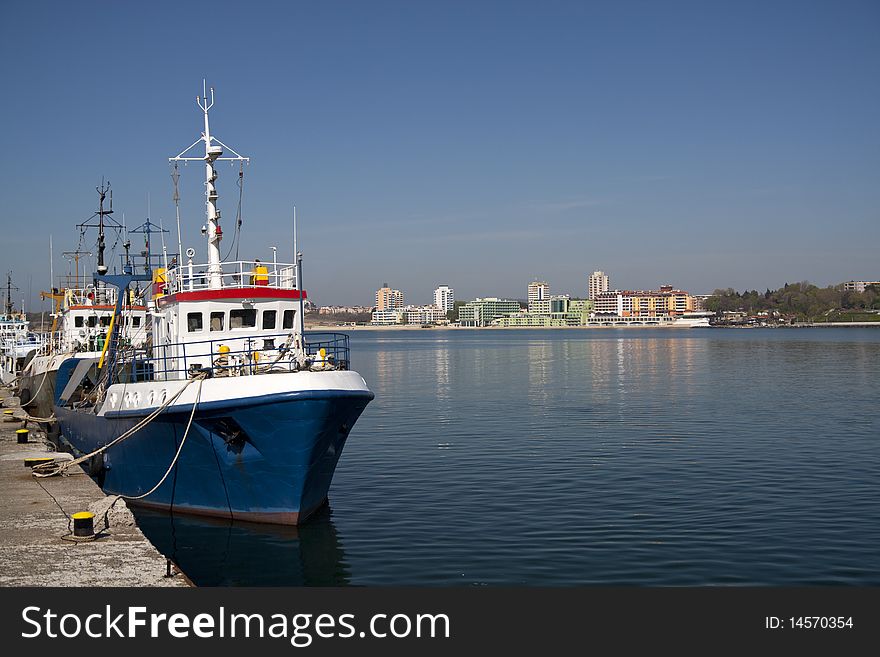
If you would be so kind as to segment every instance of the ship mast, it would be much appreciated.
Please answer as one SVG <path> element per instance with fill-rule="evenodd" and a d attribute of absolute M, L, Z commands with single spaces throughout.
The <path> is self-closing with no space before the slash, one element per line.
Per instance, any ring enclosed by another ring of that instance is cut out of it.
<path fill-rule="evenodd" d="M 19 289 L 11 285 L 11 270 L 7 275 L 7 293 L 6 297 L 5 310 L 7 317 L 11 317 L 13 310 L 13 306 L 11 296 L 12 289 Z"/>
<path fill-rule="evenodd" d="M 112 214 L 112 192 L 110 198 L 110 210 L 104 210 L 104 202 L 109 190 L 109 180 L 106 185 L 102 182 L 102 187 L 95 187 L 99 195 L 98 226 L 99 229 L 98 238 L 97 272 L 101 275 L 107 273 L 107 267 L 104 262 L 105 241 L 104 226 L 104 217 Z"/>
<path fill-rule="evenodd" d="M 66 251 L 61 254 L 69 261 L 74 262 L 75 272 L 72 282 L 70 279 L 70 270 L 68 269 L 67 281 L 63 287 L 72 288 L 78 288 L 85 287 L 84 281 L 81 281 L 79 271 L 79 261 L 83 256 L 90 257 L 94 254 L 90 252 L 82 251 L 78 249 L 74 251 Z"/>
<path fill-rule="evenodd" d="M 207 273 L 209 288 L 218 289 L 222 287 L 222 270 L 220 244 L 222 240 L 222 230 L 220 226 L 221 213 L 217 206 L 218 195 L 215 184 L 218 176 L 214 163 L 218 161 L 230 161 L 249 162 L 249 158 L 242 156 L 210 134 L 209 111 L 214 105 L 214 88 L 210 87 L 210 102 L 207 97 L 208 87 L 203 79 L 203 95 L 198 97 L 196 101 L 204 116 L 204 131 L 199 139 L 177 156 L 169 158 L 169 162 L 204 161 L 206 178 L 206 209 L 207 223 L 205 228 L 208 244 L 208 264 Z M 185 157 L 186 153 L 200 143 L 204 142 L 205 153 L 203 158 Z M 224 148 L 234 155 L 222 157 Z"/>
<path fill-rule="evenodd" d="M 87 228 L 98 228 L 97 253 L 97 275 L 104 276 L 109 269 L 105 263 L 105 229 L 110 228 L 119 232 L 123 227 L 111 217 L 113 213 L 112 202 L 112 192 L 109 181 L 104 182 L 103 178 L 100 186 L 95 188 L 99 196 L 99 208 L 91 218 L 78 226 L 84 233 Z M 105 202 L 109 197 L 109 209 L 105 209 Z M 96 223 L 92 222 L 97 219 Z"/>

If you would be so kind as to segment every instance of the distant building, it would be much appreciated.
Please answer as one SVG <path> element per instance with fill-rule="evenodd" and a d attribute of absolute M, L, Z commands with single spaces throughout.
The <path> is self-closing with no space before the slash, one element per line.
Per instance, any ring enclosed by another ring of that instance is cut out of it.
<path fill-rule="evenodd" d="M 405 323 L 406 320 L 405 313 L 402 309 L 384 309 L 382 310 L 377 310 L 372 313 L 371 325 L 396 325 Z"/>
<path fill-rule="evenodd" d="M 880 287 L 880 281 L 848 281 L 843 284 L 844 291 L 852 291 L 861 293 L 865 291 L 866 287 L 873 285 Z"/>
<path fill-rule="evenodd" d="M 593 307 L 593 301 L 581 299 L 571 299 L 567 296 L 559 295 L 544 301 L 536 302 L 536 305 L 547 304 L 542 309 L 546 308 L 548 312 L 536 312 L 530 311 L 514 313 L 494 320 L 493 325 L 505 327 L 552 327 L 583 326 L 587 324 Z"/>
<path fill-rule="evenodd" d="M 537 300 L 529 304 L 528 312 L 532 314 L 541 315 L 548 315 L 562 313 L 567 311 L 570 295 L 552 295 L 544 299 Z"/>
<path fill-rule="evenodd" d="M 534 281 L 528 284 L 527 298 L 530 311 L 533 303 L 544 300 L 550 296 L 550 286 L 547 282 L 539 281 Z"/>
<path fill-rule="evenodd" d="M 444 313 L 448 313 L 454 311 L 454 290 L 447 285 L 443 284 L 434 290 L 434 305 L 443 310 Z"/>
<path fill-rule="evenodd" d="M 376 293 L 376 307 L 377 311 L 381 311 L 402 308 L 404 303 L 403 293 L 399 290 L 391 289 L 386 282 Z"/>
<path fill-rule="evenodd" d="M 695 310 L 694 298 L 684 291 L 674 289 L 668 284 L 655 291 L 613 291 L 600 293 L 595 300 L 595 313 L 600 314 L 616 315 L 623 317 L 649 317 L 663 315 L 676 315 Z"/>
<path fill-rule="evenodd" d="M 609 291 L 609 276 L 602 271 L 595 271 L 588 277 L 588 299 L 595 300 L 601 294 Z"/>
<path fill-rule="evenodd" d="M 489 325 L 496 319 L 514 313 L 519 313 L 521 309 L 519 301 L 496 298 L 478 298 L 460 307 L 458 317 L 460 325 L 480 327 Z"/>
<path fill-rule="evenodd" d="M 706 301 L 713 295 L 692 295 L 694 300 L 694 311 L 701 312 L 706 310 Z"/>
<path fill-rule="evenodd" d="M 438 324 L 448 323 L 446 313 L 440 308 L 434 305 L 420 306 L 411 305 L 406 307 L 384 310 L 373 311 L 371 324 L 379 326 L 386 325 L 400 325 L 404 324 L 413 325 Z"/>
<path fill-rule="evenodd" d="M 317 309 L 318 314 L 325 314 L 329 315 L 342 314 L 359 314 L 372 313 L 375 309 L 374 307 L 362 306 L 323 306 Z"/>
<path fill-rule="evenodd" d="M 428 305 L 426 306 L 406 306 L 403 310 L 405 317 L 405 322 L 409 324 L 417 325 L 447 323 L 447 314 L 443 309 L 435 305 Z"/>

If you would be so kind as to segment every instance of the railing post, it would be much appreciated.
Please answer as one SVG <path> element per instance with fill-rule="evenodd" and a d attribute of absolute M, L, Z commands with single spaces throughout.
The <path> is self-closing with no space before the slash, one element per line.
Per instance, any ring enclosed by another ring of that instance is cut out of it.
<path fill-rule="evenodd" d="M 166 344 L 161 345 L 162 349 L 162 368 L 164 380 L 168 381 L 168 361 L 167 350 L 168 348 Z"/>

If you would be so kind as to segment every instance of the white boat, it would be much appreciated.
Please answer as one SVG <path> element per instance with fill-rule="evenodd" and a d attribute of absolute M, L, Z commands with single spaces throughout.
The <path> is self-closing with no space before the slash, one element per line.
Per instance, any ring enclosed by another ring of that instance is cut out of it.
<path fill-rule="evenodd" d="M 590 315 L 585 326 L 590 327 L 651 327 L 674 328 L 706 328 L 710 326 L 709 320 L 714 313 L 695 311 L 674 315 L 663 314 L 659 315 L 640 315 L 594 314 Z"/>
<path fill-rule="evenodd" d="M 70 358 L 86 359 L 99 357 L 105 348 L 118 298 L 118 288 L 104 284 L 99 278 L 109 271 L 104 262 L 104 250 L 105 226 L 116 224 L 109 218 L 112 213 L 112 195 L 109 207 L 104 208 L 110 184 L 103 184 L 97 190 L 99 197 L 99 208 L 92 218 L 99 218 L 96 224 L 83 223 L 80 227 L 98 227 L 98 249 L 97 260 L 99 277 L 93 282 L 86 283 L 79 275 L 79 257 L 86 254 L 80 251 L 69 252 L 77 262 L 76 275 L 63 278 L 63 286 L 40 294 L 43 299 L 51 299 L 54 304 L 52 327 L 41 348 L 25 362 L 19 377 L 18 390 L 22 406 L 34 417 L 49 419 L 53 411 L 57 371 L 62 362 Z M 143 347 L 147 338 L 147 316 L 145 304 L 137 294 L 129 294 L 122 305 L 124 312 L 119 315 L 119 336 L 125 345 Z M 45 422 L 43 427 L 54 437 L 57 428 Z"/>
<path fill-rule="evenodd" d="M 43 337 L 29 330 L 29 323 L 24 312 L 19 313 L 14 311 L 11 295 L 12 289 L 11 274 L 8 274 L 5 310 L 0 316 L 0 384 L 14 384 L 18 380 L 25 361 L 29 356 L 42 348 L 43 344 Z"/>
<path fill-rule="evenodd" d="M 116 304 L 118 291 L 115 287 L 90 285 L 78 287 L 67 287 L 44 295 L 54 300 L 56 305 L 53 321 L 53 329 L 39 349 L 25 364 L 19 376 L 18 391 L 22 406 L 34 417 L 49 418 L 53 411 L 56 375 L 61 363 L 72 358 L 87 359 L 100 357 L 106 343 Z M 147 316 L 145 304 L 132 297 L 124 306 L 125 312 L 120 315 L 120 336 L 125 343 L 137 347 L 144 347 L 147 339 Z M 44 428 L 50 429 L 47 423 Z"/>
<path fill-rule="evenodd" d="M 220 160 L 247 160 L 211 135 L 208 116 L 214 100 L 205 93 L 198 101 L 205 124 L 201 138 L 171 162 L 194 161 L 205 165 L 207 264 L 195 264 L 195 249 L 187 249 L 187 263 L 154 270 L 149 278 L 126 268 L 124 275 L 96 275 L 96 279 L 121 289 L 114 311 L 116 318 L 124 314 L 122 303 L 132 281 L 149 280 L 152 284 L 148 308 L 151 317 L 149 349 L 121 345 L 116 327 L 110 333 L 108 351 L 99 358 L 64 360 L 58 371 L 54 409 L 65 440 L 91 464 L 90 470 L 106 493 L 118 494 L 135 503 L 178 512 L 279 524 L 300 524 L 325 503 L 335 468 L 353 425 L 373 396 L 360 374 L 350 370 L 348 336 L 340 334 L 306 334 L 303 330 L 303 308 L 306 292 L 302 287 L 301 256 L 294 245 L 295 264 L 221 260 L 216 162 Z M 204 147 L 204 155 L 186 156 L 200 142 Z"/>

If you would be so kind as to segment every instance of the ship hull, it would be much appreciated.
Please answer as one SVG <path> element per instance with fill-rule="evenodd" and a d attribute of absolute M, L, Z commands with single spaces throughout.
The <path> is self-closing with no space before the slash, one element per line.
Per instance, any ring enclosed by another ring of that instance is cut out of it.
<path fill-rule="evenodd" d="M 96 356 L 91 353 L 85 353 L 74 356 L 69 354 L 35 356 L 25 367 L 20 376 L 18 387 L 18 392 L 21 406 L 33 417 L 49 419 L 54 412 L 55 386 L 60 364 L 70 358 L 88 358 Z M 56 422 L 38 422 L 51 440 L 55 440 L 58 436 L 59 430 Z"/>
<path fill-rule="evenodd" d="M 144 499 L 131 501 L 142 506 L 186 513 L 248 521 L 290 525 L 300 524 L 325 503 L 335 468 L 351 428 L 374 395 L 367 389 L 361 391 L 343 390 L 320 390 L 298 391 L 209 404 L 208 411 L 198 407 L 176 466 L 158 489 Z M 192 405 L 187 409 L 175 405 L 128 439 L 105 451 L 89 469 L 106 493 L 130 496 L 143 495 L 157 484 L 168 469 L 186 431 Z M 55 410 L 65 439 L 78 453 L 91 453 L 137 424 L 146 414 L 107 417 L 56 405 Z"/>
<path fill-rule="evenodd" d="M 35 356 L 25 367 L 20 376 L 19 387 L 20 404 L 32 414 L 41 417 L 48 417 L 53 412 L 54 390 L 58 367 L 65 357 L 56 356 Z"/>

